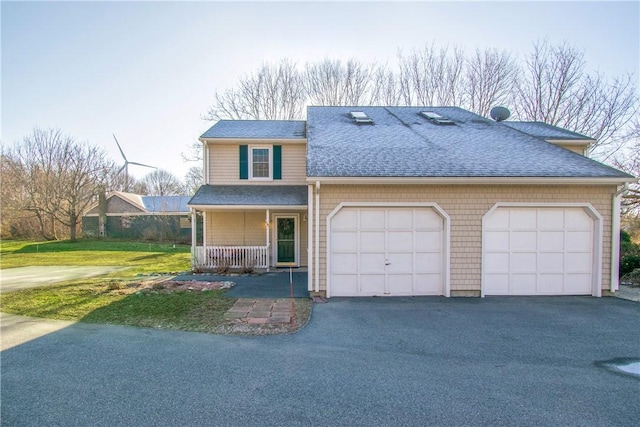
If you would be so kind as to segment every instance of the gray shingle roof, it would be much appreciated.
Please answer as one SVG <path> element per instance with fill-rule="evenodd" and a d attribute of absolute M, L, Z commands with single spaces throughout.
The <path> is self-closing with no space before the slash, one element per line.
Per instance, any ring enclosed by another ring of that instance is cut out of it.
<path fill-rule="evenodd" d="M 220 120 L 203 134 L 200 138 L 239 138 L 256 139 L 260 138 L 267 139 L 300 139 L 306 137 L 306 121 L 266 120 Z"/>
<path fill-rule="evenodd" d="M 594 177 L 627 178 L 631 176 L 615 169 L 512 128 L 457 107 L 309 107 L 307 113 L 307 177 Z M 422 111 L 432 111 L 454 121 L 453 125 L 435 124 L 418 113 Z M 355 110 L 364 112 L 373 120 L 373 124 L 355 124 L 348 113 Z"/>
<path fill-rule="evenodd" d="M 253 205 L 262 206 L 306 206 L 308 193 L 307 186 L 265 185 L 257 185 L 204 185 L 200 187 L 196 193 L 191 199 L 188 204 L 192 206 L 209 205 L 240 205 L 249 206 Z"/>
<path fill-rule="evenodd" d="M 503 121 L 501 124 L 539 138 L 547 140 L 549 139 L 568 140 L 589 140 L 596 141 L 596 140 L 581 134 L 542 122 Z"/>
<path fill-rule="evenodd" d="M 189 211 L 187 204 L 190 198 L 189 196 L 143 196 L 141 197 L 144 207 L 150 212 L 177 212 L 188 213 Z"/>

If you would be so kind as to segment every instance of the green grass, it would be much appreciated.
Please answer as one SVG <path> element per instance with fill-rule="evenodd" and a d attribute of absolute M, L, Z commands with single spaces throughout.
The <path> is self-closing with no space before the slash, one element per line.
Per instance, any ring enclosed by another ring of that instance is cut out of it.
<path fill-rule="evenodd" d="M 160 286 L 152 286 L 154 278 L 137 276 L 143 274 L 188 271 L 190 267 L 190 246 L 181 245 L 112 241 L 81 240 L 73 243 L 64 241 L 48 242 L 4 241 L 0 244 L 0 265 L 2 269 L 27 266 L 124 266 L 130 269 L 107 275 L 7 293 L 0 296 L 2 312 L 28 316 L 95 323 L 219 333 L 233 333 L 223 316 L 237 299 L 224 297 L 225 291 L 169 291 Z M 311 302 L 307 299 L 298 299 L 296 303 L 296 325 L 300 327 L 305 324 L 311 314 Z"/>
<path fill-rule="evenodd" d="M 0 242 L 0 268 L 10 268 L 28 266 L 48 266 L 59 265 L 90 266 L 123 266 L 131 268 L 117 274 L 122 277 L 161 272 L 177 272 L 190 270 L 190 246 L 156 243 L 91 240 L 38 242 L 24 241 L 5 241 Z"/>
<path fill-rule="evenodd" d="M 236 301 L 232 298 L 225 298 L 222 291 L 177 291 L 173 292 L 157 291 L 152 289 L 140 290 L 136 283 L 99 279 L 87 279 L 59 285 L 29 289 L 2 295 L 2 311 L 28 316 L 106 324 L 212 332 L 224 322 L 223 315 Z"/>

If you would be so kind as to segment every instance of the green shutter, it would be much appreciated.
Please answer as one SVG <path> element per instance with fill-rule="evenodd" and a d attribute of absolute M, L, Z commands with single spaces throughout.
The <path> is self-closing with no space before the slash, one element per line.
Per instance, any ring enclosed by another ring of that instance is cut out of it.
<path fill-rule="evenodd" d="M 239 167 L 239 179 L 248 179 L 248 145 L 239 145 L 239 156 L 240 160 Z"/>
<path fill-rule="evenodd" d="M 282 146 L 278 145 L 273 145 L 273 178 L 278 180 L 282 179 Z"/>

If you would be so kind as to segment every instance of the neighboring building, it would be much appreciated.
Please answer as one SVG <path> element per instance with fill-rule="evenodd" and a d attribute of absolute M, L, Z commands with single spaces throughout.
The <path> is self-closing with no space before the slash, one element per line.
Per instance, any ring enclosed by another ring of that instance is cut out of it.
<path fill-rule="evenodd" d="M 190 198 L 189 196 L 146 196 L 118 191 L 114 191 L 106 196 L 105 205 L 106 220 L 104 226 L 104 233 L 100 229 L 100 207 L 98 202 L 92 206 L 83 217 L 82 222 L 84 235 L 89 237 L 98 236 L 113 238 L 138 239 L 154 241 L 167 241 L 187 243 L 191 243 L 192 233 L 191 217 L 187 203 Z"/>
<path fill-rule="evenodd" d="M 213 268 L 222 263 L 233 268 L 248 264 L 262 268 L 285 266 L 309 267 L 309 292 L 326 296 L 419 295 L 472 296 L 497 295 L 603 295 L 618 290 L 619 201 L 625 184 L 635 180 L 632 176 L 583 156 L 593 139 L 540 122 L 493 121 L 457 107 L 308 107 L 306 121 L 220 121 L 203 134 L 205 183 L 188 203 L 191 210 L 202 214 L 204 245 L 194 247 L 194 265 Z"/>

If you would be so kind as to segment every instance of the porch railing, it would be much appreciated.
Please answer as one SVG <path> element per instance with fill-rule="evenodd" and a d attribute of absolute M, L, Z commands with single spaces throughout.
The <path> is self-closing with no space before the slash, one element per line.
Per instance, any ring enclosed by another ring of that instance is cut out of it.
<path fill-rule="evenodd" d="M 227 267 L 233 269 L 240 269 L 249 267 L 265 269 L 269 268 L 268 246 L 199 246 L 194 248 L 193 259 L 194 265 L 202 268 L 215 269 L 223 267 Z"/>

